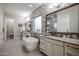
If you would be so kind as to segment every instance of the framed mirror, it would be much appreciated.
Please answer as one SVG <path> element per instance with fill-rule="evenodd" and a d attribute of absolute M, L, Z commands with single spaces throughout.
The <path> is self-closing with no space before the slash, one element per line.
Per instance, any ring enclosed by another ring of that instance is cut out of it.
<path fill-rule="evenodd" d="M 51 35 L 61 36 L 61 37 L 65 36 L 71 38 L 78 38 L 79 40 L 79 9 L 78 11 L 79 5 L 76 4 L 76 5 L 69 6 L 65 8 L 59 10 L 46 15 L 46 22 L 47 20 L 46 24 L 47 28 L 46 26 L 47 32 L 47 33 L 51 33 Z"/>

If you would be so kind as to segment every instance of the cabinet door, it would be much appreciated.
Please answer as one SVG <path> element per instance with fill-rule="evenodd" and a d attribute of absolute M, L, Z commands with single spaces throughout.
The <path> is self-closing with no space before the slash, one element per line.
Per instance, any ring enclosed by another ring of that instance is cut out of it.
<path fill-rule="evenodd" d="M 40 51 L 44 53 L 45 53 L 45 41 L 44 37 L 40 37 Z"/>
<path fill-rule="evenodd" d="M 55 44 L 54 43 L 54 47 L 52 47 L 53 49 L 53 53 L 54 51 L 53 55 L 56 56 L 63 56 L 63 47 L 59 46 Z"/>
<path fill-rule="evenodd" d="M 46 55 L 51 56 L 53 55 L 52 44 L 52 43 L 46 41 Z"/>

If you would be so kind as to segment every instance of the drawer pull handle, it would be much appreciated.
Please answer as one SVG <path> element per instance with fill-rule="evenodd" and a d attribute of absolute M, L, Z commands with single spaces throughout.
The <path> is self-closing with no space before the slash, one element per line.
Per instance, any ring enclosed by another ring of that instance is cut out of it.
<path fill-rule="evenodd" d="M 66 46 L 74 49 L 79 50 L 79 48 L 76 48 L 68 45 Z"/>

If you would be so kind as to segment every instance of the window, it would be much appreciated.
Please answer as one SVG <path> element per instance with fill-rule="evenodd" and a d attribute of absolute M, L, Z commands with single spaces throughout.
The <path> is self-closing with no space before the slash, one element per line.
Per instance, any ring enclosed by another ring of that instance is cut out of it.
<path fill-rule="evenodd" d="M 41 33 L 41 16 L 37 16 L 39 17 L 36 17 L 34 21 L 35 23 L 35 32 L 37 33 Z"/>

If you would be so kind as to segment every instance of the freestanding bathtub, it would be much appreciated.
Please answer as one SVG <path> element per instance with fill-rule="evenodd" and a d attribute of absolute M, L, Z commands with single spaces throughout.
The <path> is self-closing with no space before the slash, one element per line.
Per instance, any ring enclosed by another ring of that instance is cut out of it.
<path fill-rule="evenodd" d="M 31 51 L 35 50 L 38 44 L 38 39 L 31 37 L 23 37 L 23 43 L 25 47 L 28 51 Z"/>

